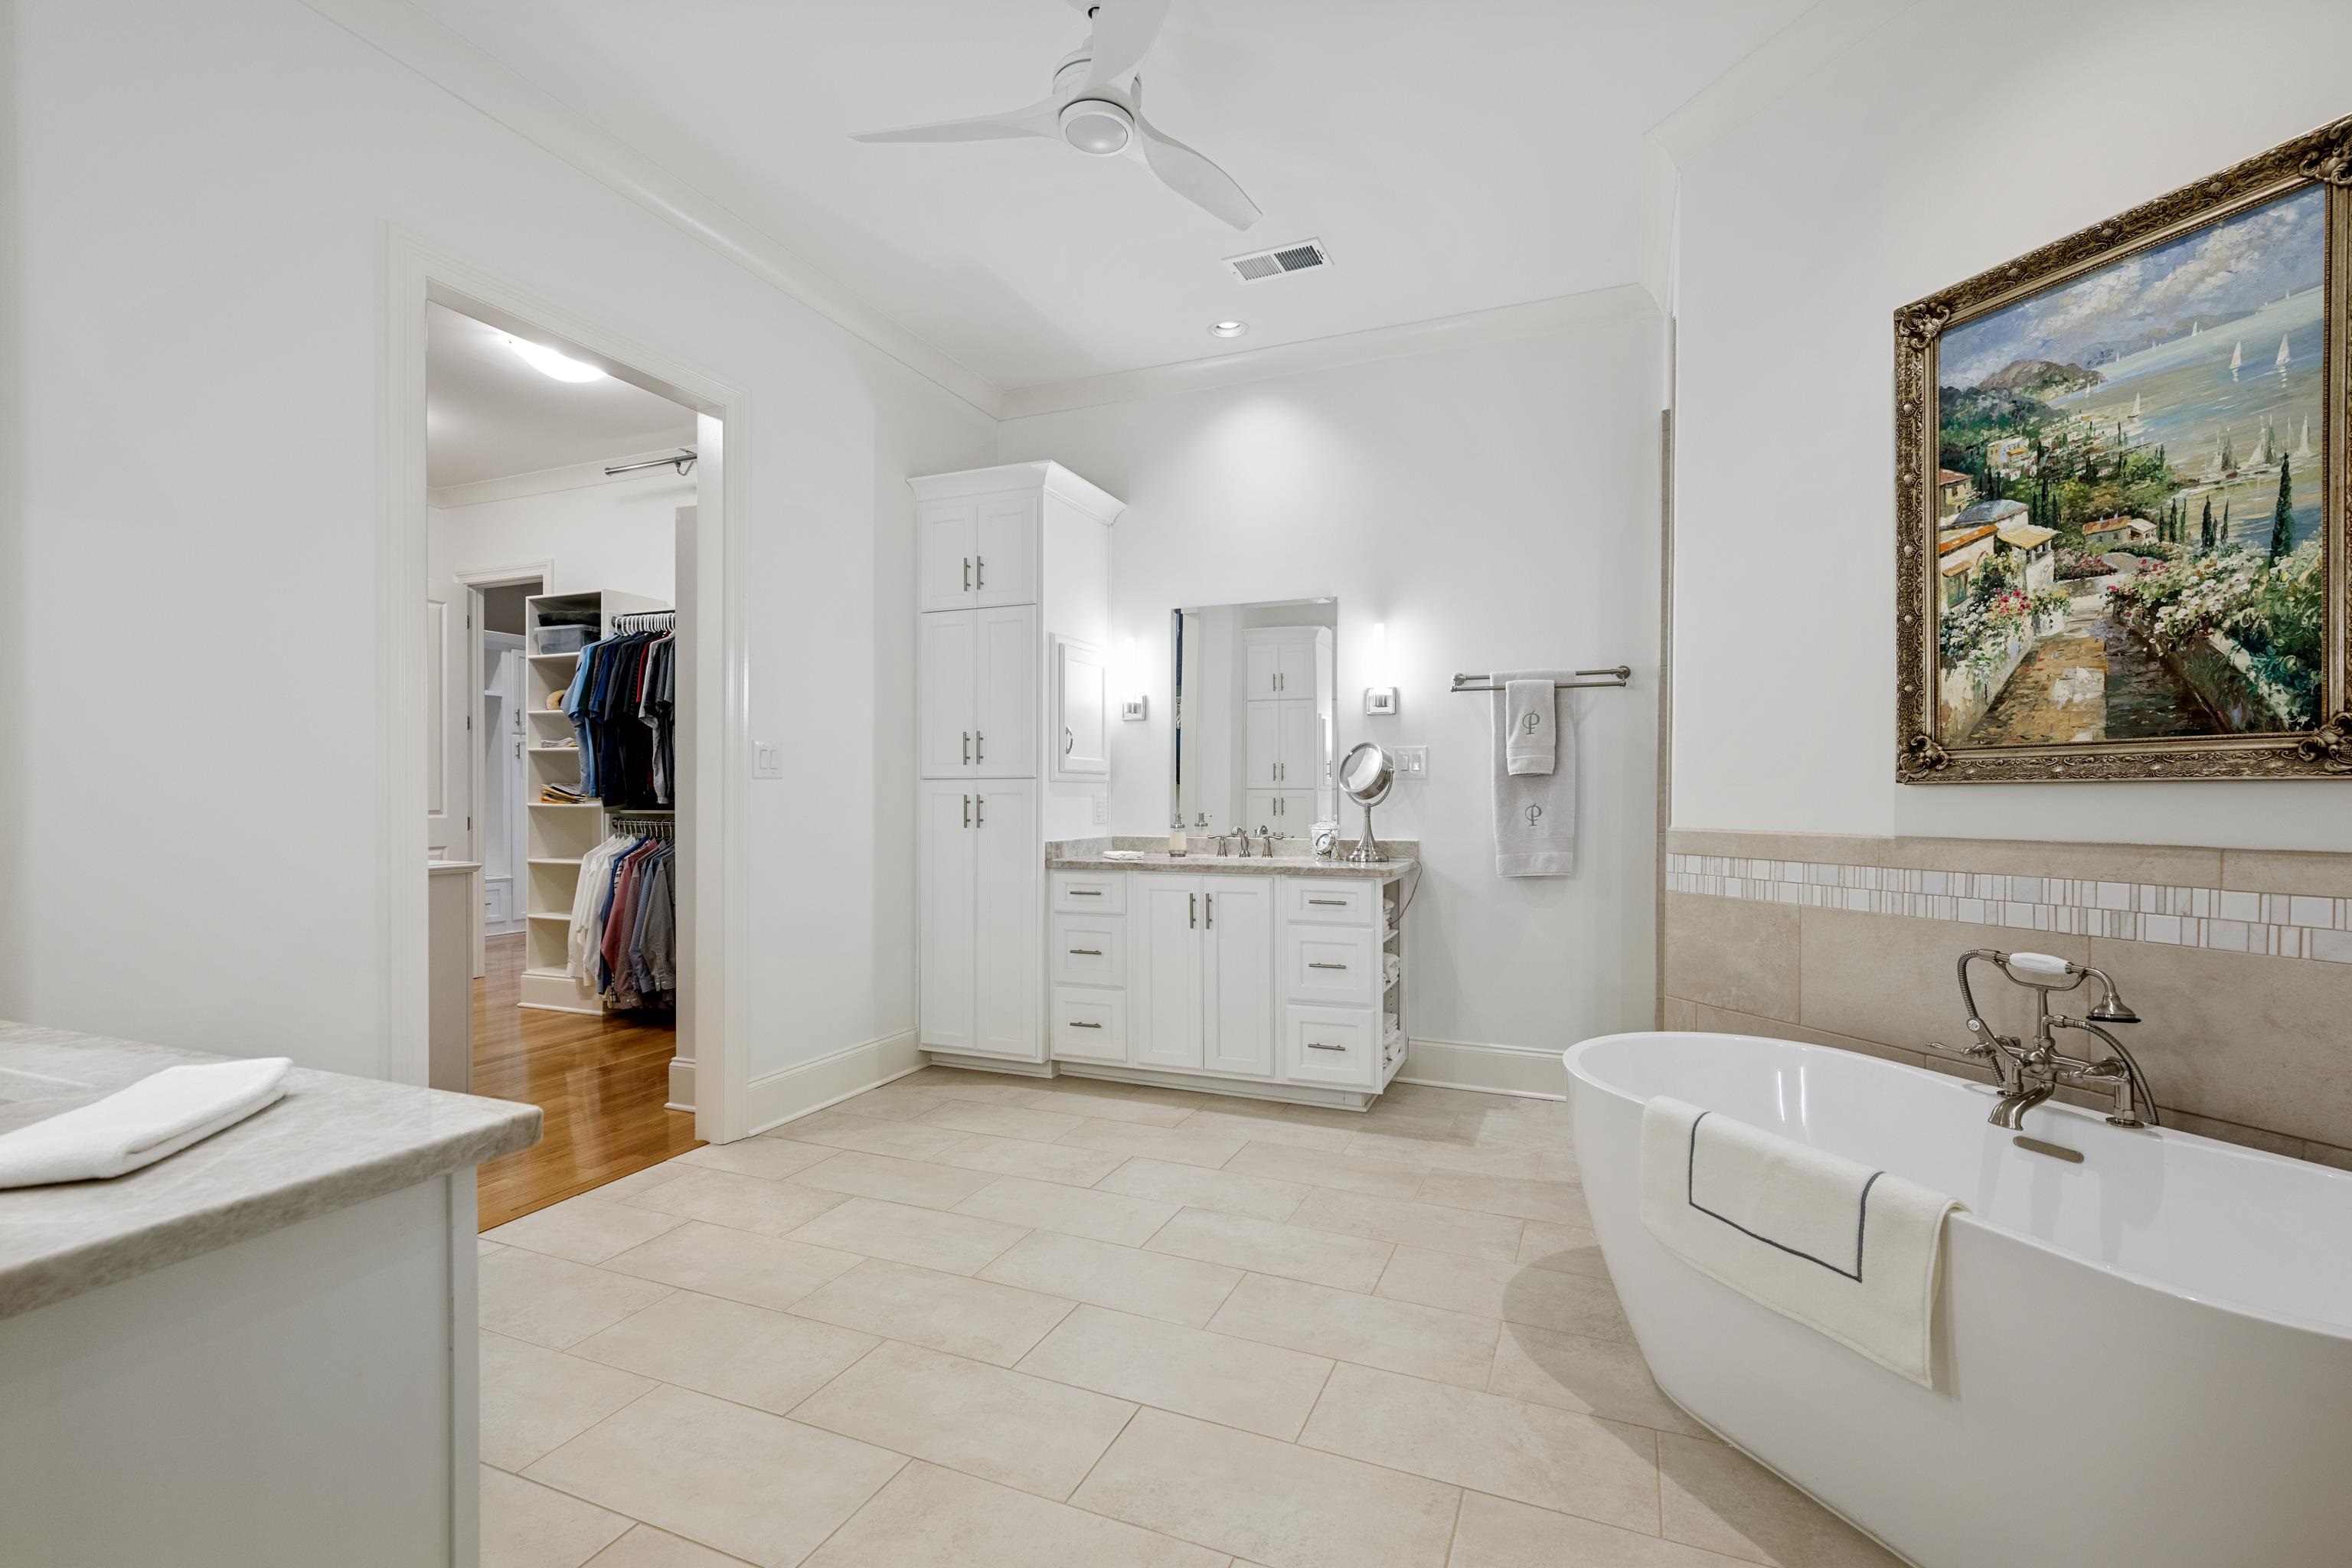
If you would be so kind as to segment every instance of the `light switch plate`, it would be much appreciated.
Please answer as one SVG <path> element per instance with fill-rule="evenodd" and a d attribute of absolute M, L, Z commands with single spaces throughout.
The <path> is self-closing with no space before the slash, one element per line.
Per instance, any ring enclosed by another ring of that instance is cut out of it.
<path fill-rule="evenodd" d="M 1398 773 L 1402 775 L 1416 777 L 1425 776 L 1427 772 L 1427 749 L 1425 745 L 1407 745 L 1394 748 Z"/>
<path fill-rule="evenodd" d="M 752 773 L 754 779 L 781 779 L 782 775 L 782 752 L 781 743 L 755 742 Z"/>
<path fill-rule="evenodd" d="M 1093 824 L 1098 826 L 1107 824 L 1108 817 L 1107 804 L 1107 791 L 1097 790 L 1091 793 L 1091 819 Z"/>

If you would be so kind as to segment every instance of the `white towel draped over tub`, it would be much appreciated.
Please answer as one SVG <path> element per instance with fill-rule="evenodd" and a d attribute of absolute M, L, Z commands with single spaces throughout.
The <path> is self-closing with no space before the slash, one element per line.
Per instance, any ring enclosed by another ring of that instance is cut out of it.
<path fill-rule="evenodd" d="M 167 1068 L 105 1098 L 0 1135 L 0 1189 L 119 1176 L 166 1157 L 260 1110 L 281 1097 L 291 1059 L 272 1057 Z"/>
<path fill-rule="evenodd" d="M 1961 1206 L 1954 1199 L 1898 1177 L 1662 1095 L 1646 1102 L 1642 1125 L 1640 1196 L 1643 1225 L 1667 1250 L 1711 1278 L 1921 1385 L 1932 1387 L 1932 1331 L 1945 1215 Z"/>

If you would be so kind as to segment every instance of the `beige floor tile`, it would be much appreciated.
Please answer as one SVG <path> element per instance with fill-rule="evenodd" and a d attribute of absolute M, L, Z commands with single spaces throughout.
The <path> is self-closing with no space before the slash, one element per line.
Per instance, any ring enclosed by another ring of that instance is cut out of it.
<path fill-rule="evenodd" d="M 1183 1125 L 1192 1131 L 1273 1144 L 1332 1152 L 1344 1152 L 1355 1133 L 1345 1129 L 1317 1126 L 1276 1117 L 1237 1115 L 1217 1110 L 1202 1110 L 1190 1117 Z"/>
<path fill-rule="evenodd" d="M 950 1098 L 944 1088 L 915 1083 L 912 1079 L 901 1079 L 854 1096 L 829 1109 L 862 1116 L 889 1120 L 911 1121 Z"/>
<path fill-rule="evenodd" d="M 1345 1289 L 1372 1291 L 1392 1249 L 1391 1244 L 1202 1209 L 1184 1209 L 1148 1243 L 1148 1249 Z"/>
<path fill-rule="evenodd" d="M 1660 1436 L 1664 1535 L 1672 1540 L 1778 1568 L 1900 1568 L 1899 1560 L 1838 1518 L 1744 1456 L 1718 1442 L 1673 1435 Z"/>
<path fill-rule="evenodd" d="M 480 1469 L 480 1568 L 578 1568 L 632 1526 L 630 1519 L 486 1466 Z"/>
<path fill-rule="evenodd" d="M 842 1201 L 841 1194 L 812 1186 L 696 1167 L 680 1167 L 674 1179 L 625 1199 L 629 1205 L 772 1237 L 782 1237 Z"/>
<path fill-rule="evenodd" d="M 1075 1091 L 1065 1089 L 1041 1091 L 1024 1101 L 1024 1107 L 1076 1117 L 1166 1127 L 1187 1121 L 1195 1110 L 1192 1104 L 1158 1102 L 1118 1095 Z"/>
<path fill-rule="evenodd" d="M 1433 1169 L 1418 1194 L 1423 1202 L 1477 1212 L 1590 1227 L 1591 1218 L 1581 1186 L 1573 1184 L 1527 1180 Z"/>
<path fill-rule="evenodd" d="M 478 1262 L 478 1326 L 551 1349 L 562 1350 L 658 1300 L 670 1292 L 666 1286 L 517 1248 L 510 1248 Z"/>
<path fill-rule="evenodd" d="M 782 1415 L 863 1357 L 880 1342 L 870 1334 L 721 1299 L 681 1291 L 575 1346 L 576 1354 L 664 1382 Z"/>
<path fill-rule="evenodd" d="M 1468 1111 L 1487 1110 L 1512 1098 L 1441 1086 L 1395 1082 L 1382 1094 L 1375 1108 L 1426 1117 L 1451 1116 Z"/>
<path fill-rule="evenodd" d="M 1474 1492 L 1465 1494 L 1448 1568 L 1734 1568 L 1736 1561 L 1659 1538 Z"/>
<path fill-rule="evenodd" d="M 1333 1364 L 1327 1358 L 1082 1304 L 1019 1363 L 1020 1370 L 1108 1394 L 1286 1440 L 1296 1439 Z"/>
<path fill-rule="evenodd" d="M 992 1180 L 985 1173 L 889 1156 L 844 1151 L 791 1178 L 797 1184 L 898 1204 L 937 1209 L 950 1209 Z"/>
<path fill-rule="evenodd" d="M 1129 1159 L 1098 1182 L 1099 1189 L 1278 1222 L 1287 1219 L 1313 1189 L 1305 1184 L 1264 1177 L 1240 1175 L 1230 1172 L 1149 1159 Z"/>
<path fill-rule="evenodd" d="M 1458 1125 L 1474 1135 L 1476 1142 L 1483 1147 L 1512 1146 L 1559 1150 L 1574 1148 L 1574 1114 L 1572 1101 L 1511 1097 L 1465 1113 Z"/>
<path fill-rule="evenodd" d="M 1140 1410 L 1072 1499 L 1080 1507 L 1200 1543 L 1272 1568 L 1441 1568 L 1461 1495 L 1456 1488 L 1158 1410 Z"/>
<path fill-rule="evenodd" d="M 1254 1142 L 1241 1151 L 1223 1167 L 1232 1173 L 1262 1176 L 1400 1199 L 1413 1198 L 1426 1175 L 1422 1169 L 1395 1161 L 1384 1161 L 1339 1152 L 1308 1150 Z"/>
<path fill-rule="evenodd" d="M 962 1135 L 955 1145 L 930 1158 L 933 1163 L 959 1168 L 1091 1187 L 1124 1163 L 1124 1157 L 1115 1153 L 1030 1141 L 975 1134 Z"/>
<path fill-rule="evenodd" d="M 723 1554 L 640 1523 L 591 1561 L 585 1568 L 738 1568 L 743 1560 Z"/>
<path fill-rule="evenodd" d="M 909 1464 L 813 1557 L 805 1568 L 1224 1568 L 1223 1555 L 1121 1522 L 918 1461 Z"/>
<path fill-rule="evenodd" d="M 1197 1328 L 1205 1325 L 1243 1276 L 1239 1269 L 1055 1233 L 1040 1231 L 1032 1233 L 981 1272 L 980 1278 L 1055 1297 Z"/>
<path fill-rule="evenodd" d="M 679 1217 L 606 1201 L 593 1195 L 581 1195 L 550 1205 L 483 1235 L 491 1241 L 584 1264 L 597 1264 L 684 1222 Z"/>
<path fill-rule="evenodd" d="M 1050 1086 L 1050 1080 L 1030 1076 L 930 1066 L 897 1081 L 911 1089 L 932 1090 L 950 1098 L 982 1103 L 1021 1105 L 1040 1089 Z"/>
<path fill-rule="evenodd" d="M 1214 1331 L 1473 1388 L 1486 1387 L 1502 1325 L 1495 1319 L 1251 1273 L 1232 1293 L 1208 1325 Z"/>
<path fill-rule="evenodd" d="M 1130 1246 L 1139 1246 L 1179 1212 L 1181 1205 L 1017 1177 L 999 1177 L 955 1206 L 955 1213 Z"/>
<path fill-rule="evenodd" d="M 1025 1227 L 937 1210 L 856 1196 L 821 1215 L 793 1234 L 793 1239 L 817 1246 L 951 1273 L 974 1274 L 1024 1237 Z"/>
<path fill-rule="evenodd" d="M 1655 1433 L 1646 1428 L 1609 1423 L 1561 1409 L 1343 1363 L 1336 1369 L 1299 1441 L 1304 1445 L 1645 1533 L 1658 1531 L 1660 1500 Z"/>
<path fill-rule="evenodd" d="M 982 1134 L 1046 1142 L 1055 1142 L 1082 1124 L 1083 1116 L 1013 1105 L 981 1104 L 950 1100 L 943 1102 L 918 1119 L 921 1122 L 972 1134 Z"/>
<path fill-rule="evenodd" d="M 1213 1132 L 1194 1132 L 1184 1127 L 1159 1128 L 1087 1119 L 1057 1142 L 1104 1152 L 1212 1168 L 1223 1166 L 1244 1148 L 1241 1139 Z"/>
<path fill-rule="evenodd" d="M 1506 1216 L 1472 1213 L 1429 1204 L 1320 1187 L 1291 1215 L 1288 1224 L 1358 1237 L 1504 1260 L 1516 1260 L 1524 1221 Z"/>
<path fill-rule="evenodd" d="M 500 1245 L 478 1237 L 477 1247 L 477 1258 L 485 1258 L 499 1251 L 506 1250 Z"/>
<path fill-rule="evenodd" d="M 1286 1104 L 1282 1112 L 1284 1119 L 1300 1125 L 1338 1128 L 1352 1131 L 1361 1131 L 1367 1124 L 1367 1112 L 1339 1108 L 1299 1104 Z"/>
<path fill-rule="evenodd" d="M 1008 1367 L 1019 1360 L 1071 1310 L 1071 1302 L 1024 1289 L 883 1260 L 868 1260 L 793 1305 L 793 1313 Z"/>
<path fill-rule="evenodd" d="M 796 1141 L 805 1143 L 912 1159 L 929 1159 L 961 1140 L 951 1129 L 931 1127 L 915 1121 L 880 1118 L 835 1107 L 791 1121 L 764 1134 L 763 1138 Z"/>
<path fill-rule="evenodd" d="M 818 1143 L 770 1136 L 759 1136 L 724 1144 L 709 1144 L 677 1157 L 679 1164 L 780 1181 L 833 1156 L 838 1150 Z M 860 1119 L 873 1125 L 890 1127 L 903 1124 Z"/>
<path fill-rule="evenodd" d="M 663 1386 L 533 1465 L 530 1476 L 644 1522 L 769 1568 L 796 1564 L 878 1489 L 905 1463 L 900 1456 L 776 1416 L 686 1390 Z"/>
<path fill-rule="evenodd" d="M 652 1389 L 654 1381 L 592 1361 L 483 1330 L 478 1335 L 479 1452 L 484 1463 L 517 1472 Z"/>
<path fill-rule="evenodd" d="M 1134 1404 L 1043 1377 L 908 1344 L 886 1344 L 793 1410 L 793 1418 L 997 1483 L 1058 1500 L 1066 1499 L 1134 1414 Z"/>
<path fill-rule="evenodd" d="M 859 1263 L 860 1256 L 690 1220 L 646 1244 L 604 1262 L 604 1269 L 759 1306 L 780 1310 Z"/>
<path fill-rule="evenodd" d="M 1593 1337 L 1630 1342 L 1633 1337 L 1610 1281 L 1580 1275 L 1409 1247 L 1399 1247 L 1375 1289 L 1375 1294 Z"/>
<path fill-rule="evenodd" d="M 1596 1233 L 1586 1227 L 1527 1221 L 1517 1260 L 1528 1265 L 1606 1279 L 1608 1272 Z"/>
<path fill-rule="evenodd" d="M 689 1167 L 673 1159 L 606 1183 L 593 1190 L 593 1196 L 609 1202 L 620 1202 L 674 1178 Z"/>
<path fill-rule="evenodd" d="M 1347 1152 L 1362 1157 L 1388 1159 L 1433 1170 L 1450 1170 L 1474 1174 L 1535 1180 L 1578 1182 L 1579 1166 L 1572 1152 L 1511 1146 L 1486 1146 L 1438 1143 L 1369 1131 L 1350 1139 Z"/>
<path fill-rule="evenodd" d="M 1638 1348 L 1631 1343 L 1563 1333 L 1526 1324 L 1509 1324 L 1500 1336 L 1486 1388 L 1491 1393 L 1664 1431 L 1706 1437 L 1706 1429 L 1684 1413 L 1658 1388 Z"/>

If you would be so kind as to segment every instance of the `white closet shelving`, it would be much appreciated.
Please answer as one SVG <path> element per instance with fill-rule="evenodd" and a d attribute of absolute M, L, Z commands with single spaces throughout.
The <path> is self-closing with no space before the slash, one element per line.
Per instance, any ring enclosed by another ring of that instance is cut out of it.
<path fill-rule="evenodd" d="M 526 601 L 524 706 L 527 726 L 524 775 L 528 817 L 522 880 L 526 921 L 526 966 L 520 979 L 520 1006 L 594 1015 L 606 1011 L 596 991 L 573 980 L 567 968 L 569 927 L 582 860 L 608 833 L 608 813 L 601 801 L 552 805 L 539 798 L 549 784 L 579 787 L 582 760 L 571 720 L 549 702 L 567 690 L 580 664 L 578 650 L 542 652 L 543 631 L 562 626 L 588 626 L 598 638 L 609 634 L 614 616 L 666 611 L 669 606 L 648 597 L 613 591 L 535 595 Z"/>

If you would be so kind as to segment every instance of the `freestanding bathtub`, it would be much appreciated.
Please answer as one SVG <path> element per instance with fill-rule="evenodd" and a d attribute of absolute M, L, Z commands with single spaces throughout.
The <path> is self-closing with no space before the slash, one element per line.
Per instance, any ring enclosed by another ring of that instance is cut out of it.
<path fill-rule="evenodd" d="M 1568 1050 L 1578 1150 L 1595 1230 L 1638 1342 L 1663 1389 L 1698 1420 L 1921 1568 L 2342 1568 L 2352 1563 L 2352 1175 L 2170 1131 L 2116 1129 L 2094 1112 L 2047 1104 L 2027 1114 L 2024 1135 L 2081 1152 L 2081 1163 L 2017 1147 L 2014 1134 L 1988 1124 L 1990 1088 L 1835 1049 L 1727 1034 L 1666 1033 L 1599 1037 Z M 1642 1104 L 1663 1092 L 1948 1192 L 1969 1207 L 1949 1222 L 1937 1331 L 1937 1389 L 1924 1389 L 1700 1274 L 1662 1249 L 1640 1221 L 1637 1182 Z"/>

